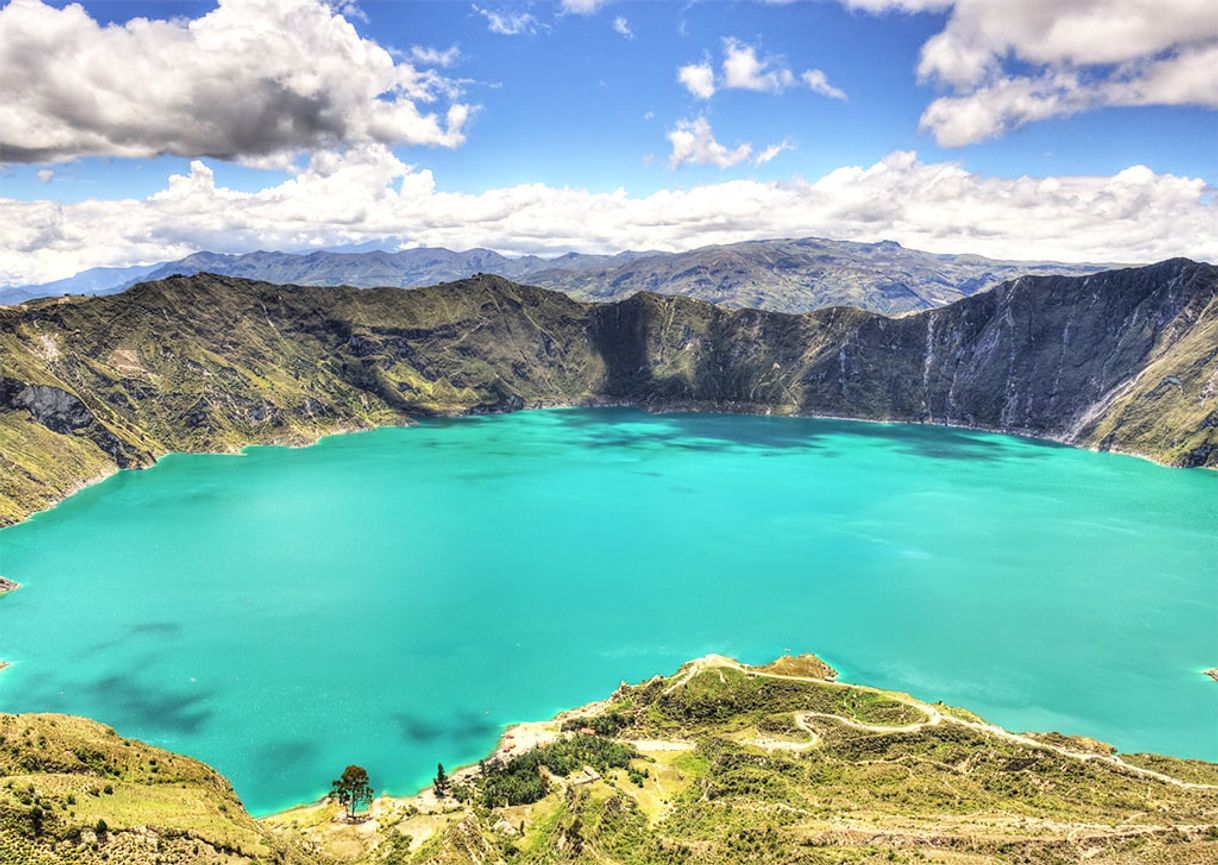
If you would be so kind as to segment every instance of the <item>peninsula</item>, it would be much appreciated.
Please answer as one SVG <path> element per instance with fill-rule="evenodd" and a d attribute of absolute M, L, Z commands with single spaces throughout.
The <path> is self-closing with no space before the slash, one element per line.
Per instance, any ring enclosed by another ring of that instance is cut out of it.
<path fill-rule="evenodd" d="M 903 694 L 837 681 L 831 668 L 812 656 L 788 657 L 758 668 L 712 655 L 684 664 L 675 674 L 621 687 L 603 701 L 562 713 L 551 721 L 512 727 L 485 761 L 451 774 L 446 787 L 403 798 L 381 797 L 353 822 L 329 799 L 256 820 L 248 815 L 225 780 L 199 762 L 126 739 L 94 721 L 55 715 L 0 715 L 5 747 L 0 752 L 0 848 L 14 861 L 37 863 L 163 862 L 288 863 L 292 865 L 558 863 L 788 863 L 792 862 L 1069 863 L 1117 864 L 1218 862 L 1218 765 L 1146 754 L 1120 755 L 1103 743 L 1051 733 L 1011 733 L 967 711 Z"/>

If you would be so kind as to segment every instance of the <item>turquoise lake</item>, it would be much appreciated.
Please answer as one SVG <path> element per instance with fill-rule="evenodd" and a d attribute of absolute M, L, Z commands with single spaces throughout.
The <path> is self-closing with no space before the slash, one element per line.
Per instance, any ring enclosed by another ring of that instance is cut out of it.
<path fill-rule="evenodd" d="M 1137 459 L 970 431 L 818 420 L 567 409 L 449 420 L 328 438 L 307 449 L 252 447 L 241 456 L 172 455 L 148 471 L 121 473 L 0 534 L 0 574 L 24 584 L 0 602 L 0 710 L 82 713 L 118 727 L 119 732 L 206 760 L 228 776 L 250 809 L 259 814 L 315 797 L 352 761 L 368 768 L 377 789 L 408 794 L 431 778 L 438 760 L 450 767 L 484 756 L 508 722 L 543 718 L 712 651 L 759 663 L 785 652 L 817 652 L 841 669 L 843 677 L 962 705 L 1010 728 L 1085 734 L 1134 750 L 1218 760 L 1218 686 L 1200 672 L 1218 664 L 1218 473 L 1163 468 Z"/>

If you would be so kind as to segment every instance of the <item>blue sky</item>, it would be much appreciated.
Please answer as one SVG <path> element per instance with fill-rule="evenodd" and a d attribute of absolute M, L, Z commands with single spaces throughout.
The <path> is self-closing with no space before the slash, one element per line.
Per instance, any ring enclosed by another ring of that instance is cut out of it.
<path fill-rule="evenodd" d="M 297 64 L 306 76 L 312 58 L 341 43 L 323 19 L 299 13 L 320 0 L 227 0 L 229 20 L 266 40 L 233 69 L 218 69 L 203 40 L 157 58 L 154 37 L 124 43 L 113 37 L 135 18 L 198 23 L 217 9 L 213 2 L 88 2 L 68 20 L 68 4 L 13 0 L 0 6 L 0 104 L 4 103 L 3 63 L 38 55 L 39 34 L 70 24 L 83 64 L 79 82 L 44 81 L 68 74 L 55 71 L 13 86 L 10 124 L 0 107 L 0 202 L 43 206 L 14 212 L 19 219 L 56 207 L 129 199 L 147 202 L 200 159 L 214 187 L 241 194 L 289 188 L 322 150 L 347 160 L 355 149 L 375 147 L 402 167 L 370 180 L 369 196 L 428 170 L 435 192 L 479 196 L 490 190 L 531 187 L 601 193 L 623 190 L 630 199 L 715 187 L 731 196 L 733 180 L 763 184 L 813 183 L 839 169 L 876 166 L 895 153 L 916 152 L 918 166 L 954 166 L 978 187 L 1025 178 L 1111 178 L 1132 166 L 1146 166 L 1159 196 L 1174 177 L 1193 180 L 1192 192 L 1172 187 L 1196 213 L 1186 230 L 1201 234 L 1214 225 L 1213 187 L 1218 184 L 1218 94 L 1218 73 L 1204 71 L 1218 44 L 1218 28 L 1198 27 L 1194 0 L 1165 0 L 1152 23 L 1101 34 L 1116 46 L 1096 54 L 1098 32 L 1138 0 L 1079 0 L 1060 13 L 985 0 L 848 0 L 840 2 L 616 2 L 601 0 L 501 3 L 365 1 L 337 7 L 359 36 L 342 44 L 321 83 L 326 110 L 345 116 L 329 139 L 310 132 L 271 148 L 241 124 L 275 124 L 275 106 L 242 99 Z M 63 236 L 54 265 L 46 248 L 24 244 L 30 262 L 0 258 L 0 281 L 93 263 L 131 263 L 154 254 L 146 232 L 159 232 L 166 255 L 191 245 L 246 247 L 261 230 L 270 246 L 284 235 L 252 223 L 238 231 L 158 225 L 130 214 L 139 252 L 67 255 Z M 392 90 L 360 103 L 360 95 L 343 94 L 346 43 L 388 51 L 398 69 L 427 77 L 426 96 Z M 381 121 L 368 117 L 395 99 L 438 118 L 427 132 L 368 132 Z M 391 234 L 408 244 L 431 240 L 386 216 L 362 231 L 318 224 L 317 244 Z M 877 232 L 933 241 L 945 228 L 912 226 L 906 213 L 879 222 Z M 506 231 L 497 246 L 508 251 L 557 251 L 535 232 Z M 677 79 L 680 67 L 702 65 L 713 78 L 714 94 L 702 99 Z M 290 39 L 306 46 L 260 79 L 258 50 L 273 54 Z M 748 54 L 761 77 L 733 86 L 725 61 Z M 203 97 L 180 78 L 210 75 L 216 69 L 213 93 Z M 461 124 L 443 119 L 453 103 L 470 113 Z M 160 88 L 161 104 L 142 105 L 139 93 Z M 516 33 L 492 32 L 495 18 L 516 22 Z M 613 238 L 589 235 L 585 247 L 610 248 Z M 684 157 L 673 135 L 683 128 L 691 133 Z M 959 248 L 991 230 L 957 233 Z M 1174 229 L 1160 219 L 1156 251 Z M 693 228 L 670 246 L 692 245 L 699 237 Z M 828 218 L 821 209 L 806 222 L 819 230 Z M 824 84 L 817 93 L 803 77 L 814 73 Z M 498 237 L 471 231 L 469 245 Z M 127 62 L 142 51 L 147 70 Z M 716 216 L 699 211 L 692 219 L 698 225 Z M 845 218 L 840 234 L 860 230 Z M 1182 253 L 1207 250 L 1185 241 Z M 1074 207 L 1090 207 L 1079 191 Z"/>

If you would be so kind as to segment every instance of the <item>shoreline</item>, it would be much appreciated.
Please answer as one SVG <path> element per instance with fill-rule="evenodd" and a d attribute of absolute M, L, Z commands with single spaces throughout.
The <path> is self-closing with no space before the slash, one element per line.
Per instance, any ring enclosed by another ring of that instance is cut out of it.
<path fill-rule="evenodd" d="M 926 713 L 928 718 L 905 727 L 883 728 L 895 731 L 914 732 L 925 727 L 951 723 L 1044 751 L 1111 764 L 1127 772 L 1160 781 L 1189 784 L 1135 763 L 1127 763 L 1124 757 L 1153 753 L 1142 751 L 1123 751 L 1093 739 L 1104 748 L 1090 752 L 1077 746 L 1084 734 L 1062 734 L 1055 731 L 1017 731 L 976 716 L 962 718 L 952 713 L 953 706 L 900 691 L 843 679 L 837 669 L 815 654 L 785 655 L 764 665 L 747 664 L 731 657 L 713 653 L 686 661 L 671 674 L 657 674 L 633 683 L 622 680 L 615 690 L 600 699 L 560 711 L 547 720 L 516 722 L 505 726 L 492 750 L 479 760 L 454 767 L 447 773 L 451 783 L 465 781 L 479 773 L 481 764 L 502 761 L 581 733 L 561 728 L 565 721 L 577 718 L 592 718 L 608 710 L 621 689 L 642 686 L 655 681 L 668 682 L 671 689 L 704 669 L 735 669 L 753 677 L 812 682 L 828 687 L 862 691 L 896 700 Z M 427 783 L 411 795 L 376 794 L 358 824 L 375 823 L 382 818 L 400 819 L 406 811 L 423 816 L 444 816 L 467 808 L 452 797 L 436 798 L 433 786 Z M 261 823 L 288 820 L 294 813 L 327 806 L 331 798 L 324 794 L 317 799 L 252 816 Z M 678 735 L 678 741 L 665 739 L 627 740 L 642 752 L 679 751 L 694 747 Z M 813 673 L 780 667 L 782 661 L 811 659 L 825 669 Z M 800 724 L 814 739 L 806 747 L 817 747 L 816 732 Z M 1179 760 L 1218 763 L 1203 759 L 1163 755 Z M 860 729 L 882 729 L 861 722 L 855 725 Z M 1053 742 L 1053 737 L 1065 738 L 1066 742 Z M 761 738 L 752 742 L 766 748 Z"/>
<path fill-rule="evenodd" d="M 570 718 L 596 714 L 609 698 L 605 698 L 562 710 L 548 719 L 510 722 L 503 727 L 490 751 L 473 761 L 456 765 L 446 770 L 450 782 L 461 782 L 478 772 L 481 763 L 498 760 L 505 761 L 557 740 L 565 734 L 560 728 L 563 721 Z M 431 793 L 433 786 L 426 783 L 413 793 L 396 794 L 386 793 L 375 795 L 369 809 L 370 814 L 378 802 L 400 805 L 421 803 L 434 809 L 443 804 Z M 261 821 L 285 817 L 295 811 L 324 806 L 330 799 L 330 794 L 323 794 L 316 799 L 303 801 L 263 813 L 250 812 L 254 819 Z M 622 680 L 618 688 L 630 684 Z M 654 678 L 663 678 L 659 673 Z"/>
<path fill-rule="evenodd" d="M 478 406 L 459 411 L 405 417 L 398 423 L 374 424 L 368 425 L 353 423 L 338 425 L 332 430 L 318 431 L 315 435 L 288 439 L 252 440 L 224 449 L 189 451 L 168 451 L 154 455 L 151 462 L 144 465 L 121 468 L 114 464 L 90 478 L 80 480 L 67 492 L 46 505 L 11 522 L 0 522 L 0 531 L 22 524 L 36 516 L 53 510 L 72 496 L 123 471 L 141 471 L 155 466 L 165 457 L 175 455 L 241 456 L 249 447 L 281 447 L 296 449 L 311 447 L 332 436 L 414 426 L 424 421 L 511 414 L 515 412 L 588 408 L 631 408 L 653 415 L 676 414 L 694 414 L 788 418 L 850 422 L 892 426 L 897 425 L 964 430 L 1011 437 L 1036 442 L 1046 442 L 1085 452 L 1130 457 L 1168 469 L 1200 469 L 1218 473 L 1218 466 L 1179 466 L 1160 461 L 1147 454 L 1113 448 L 1102 448 L 1081 444 L 1061 435 L 1040 434 L 1025 430 L 1012 430 L 934 420 L 884 419 L 789 411 L 750 404 L 724 404 L 680 403 L 646 404 L 630 400 L 593 399 L 581 401 L 536 401 L 516 407 Z"/>

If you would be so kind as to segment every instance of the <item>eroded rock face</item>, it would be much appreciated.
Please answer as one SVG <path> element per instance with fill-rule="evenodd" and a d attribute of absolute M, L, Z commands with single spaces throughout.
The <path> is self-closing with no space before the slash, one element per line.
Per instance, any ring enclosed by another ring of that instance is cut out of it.
<path fill-rule="evenodd" d="M 24 409 L 38 422 L 55 432 L 67 433 L 93 424 L 94 418 L 85 405 L 73 394 L 54 386 L 30 384 L 3 376 L 0 380 L 0 406 L 12 410 Z"/>
<path fill-rule="evenodd" d="M 151 455 L 131 443 L 120 438 L 95 417 L 78 397 L 59 387 L 26 383 L 9 377 L 1 377 L 0 382 L 0 410 L 28 412 L 30 417 L 53 432 L 64 435 L 77 434 L 91 442 L 120 468 L 144 465 L 151 461 Z"/>

